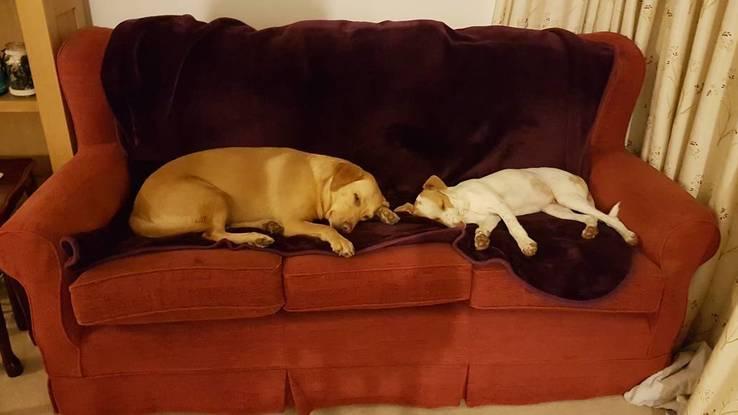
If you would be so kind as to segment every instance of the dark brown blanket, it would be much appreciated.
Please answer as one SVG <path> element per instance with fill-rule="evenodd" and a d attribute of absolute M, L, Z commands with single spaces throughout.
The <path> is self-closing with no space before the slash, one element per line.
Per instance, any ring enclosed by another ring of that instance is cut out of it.
<path fill-rule="evenodd" d="M 588 42 L 564 30 L 533 31 L 501 27 L 477 27 L 455 30 L 435 21 L 386 22 L 378 24 L 340 21 L 311 21 L 257 31 L 236 19 L 219 19 L 207 24 L 187 16 L 158 16 L 124 22 L 113 31 L 103 65 L 102 78 L 107 97 L 119 124 L 122 142 L 128 154 L 135 191 L 148 174 L 169 160 L 194 151 L 224 146 L 282 146 L 345 158 L 373 173 L 393 207 L 415 198 L 425 178 L 436 173 L 450 183 L 485 175 L 500 169 L 542 166 L 557 167 L 588 178 L 588 135 L 610 73 L 613 53 L 606 45 Z M 523 280 L 544 291 L 570 299 L 592 299 L 613 290 L 626 275 L 630 265 L 630 250 L 615 233 L 601 223 L 601 235 L 589 242 L 579 238 L 582 225 L 537 214 L 521 218 L 521 223 L 539 243 L 539 252 L 534 258 L 523 258 L 502 224 L 492 236 L 493 249 L 482 252 L 473 251 L 469 232 L 444 228 L 423 220 L 405 217 L 394 227 L 376 223 L 361 223 L 350 237 L 359 253 L 394 244 L 452 240 L 457 248 L 473 262 L 506 261 Z M 68 265 L 80 268 L 112 255 L 119 257 L 150 250 L 216 246 L 195 236 L 155 241 L 133 238 L 125 224 L 126 212 L 121 212 L 119 223 L 99 231 L 66 239 L 65 246 L 72 257 Z M 321 242 L 302 238 L 279 239 L 271 249 L 282 254 L 330 253 Z"/>

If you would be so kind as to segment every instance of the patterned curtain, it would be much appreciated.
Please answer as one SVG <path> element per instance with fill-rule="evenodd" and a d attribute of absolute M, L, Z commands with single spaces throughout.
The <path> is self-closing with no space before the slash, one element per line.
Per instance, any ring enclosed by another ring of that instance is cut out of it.
<path fill-rule="evenodd" d="M 738 63 L 738 0 L 496 0 L 493 24 L 539 29 L 561 27 L 577 33 L 600 31 L 617 32 L 634 40 L 646 56 L 647 70 L 644 88 L 638 101 L 624 146 L 678 183 L 693 196 L 713 209 L 719 219 L 722 241 L 718 254 L 700 269 L 692 281 L 688 311 L 683 332 L 689 341 L 706 340 L 716 348 L 690 403 L 688 413 L 692 415 L 738 413 L 738 218 L 738 82 L 736 78 Z"/>

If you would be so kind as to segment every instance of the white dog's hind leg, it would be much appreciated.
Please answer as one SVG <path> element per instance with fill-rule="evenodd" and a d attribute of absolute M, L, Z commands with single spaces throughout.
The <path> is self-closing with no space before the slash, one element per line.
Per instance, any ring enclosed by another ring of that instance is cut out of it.
<path fill-rule="evenodd" d="M 543 208 L 543 212 L 551 216 L 562 219 L 577 221 L 585 224 L 586 226 L 580 235 L 585 239 L 592 239 L 598 234 L 597 219 L 590 215 L 576 213 L 564 206 L 557 204 L 551 204 Z"/>
<path fill-rule="evenodd" d="M 633 245 L 638 245 L 638 239 L 637 235 L 625 226 L 615 215 L 611 216 L 600 211 L 589 205 L 585 199 L 576 196 L 564 195 L 556 195 L 558 203 L 570 209 L 593 216 L 611 227 L 619 233 L 628 244 Z"/>
<path fill-rule="evenodd" d="M 492 214 L 479 223 L 477 228 L 475 231 L 474 245 L 476 250 L 484 250 L 488 248 L 490 243 L 490 233 L 494 230 L 501 220 L 500 215 Z"/>

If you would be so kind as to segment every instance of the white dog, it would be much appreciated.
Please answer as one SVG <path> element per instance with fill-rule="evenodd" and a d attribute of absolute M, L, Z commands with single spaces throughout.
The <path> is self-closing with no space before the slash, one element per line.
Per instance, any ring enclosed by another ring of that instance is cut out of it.
<path fill-rule="evenodd" d="M 618 218 L 619 202 L 606 214 L 596 209 L 586 183 L 582 178 L 562 170 L 553 168 L 504 169 L 479 179 L 471 179 L 448 188 L 438 176 L 431 176 L 425 183 L 414 204 L 407 203 L 394 210 L 398 212 L 406 212 L 440 222 L 449 227 L 473 223 L 478 225 L 475 234 L 475 249 L 480 250 L 488 248 L 490 234 L 502 219 L 522 252 L 528 257 L 537 253 L 537 243 L 531 239 L 515 216 L 544 212 L 557 218 L 579 221 L 586 225 L 581 236 L 586 239 L 594 238 L 598 232 L 597 224 L 600 219 L 619 233 L 628 244 L 635 245 L 639 242 L 636 234 L 627 228 Z"/>

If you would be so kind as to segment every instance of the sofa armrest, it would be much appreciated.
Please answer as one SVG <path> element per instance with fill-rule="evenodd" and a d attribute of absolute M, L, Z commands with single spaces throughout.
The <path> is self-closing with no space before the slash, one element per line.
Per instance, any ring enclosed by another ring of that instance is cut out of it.
<path fill-rule="evenodd" d="M 590 180 L 591 192 L 598 207 L 607 210 L 617 202 L 621 202 L 619 218 L 632 230 L 638 234 L 642 251 L 664 271 L 694 270 L 714 254 L 719 244 L 719 233 L 714 213 L 708 208 L 697 201 L 676 183 L 632 154 L 622 151 L 594 155 Z"/>
<path fill-rule="evenodd" d="M 620 219 L 640 237 L 640 248 L 660 269 L 665 282 L 659 312 L 651 318 L 652 340 L 648 350 L 649 356 L 661 356 L 671 353 L 686 313 L 688 292 L 691 279 L 698 267 L 712 256 L 717 250 L 720 238 L 715 216 L 708 208 L 700 204 L 677 184 L 638 158 L 622 150 L 595 154 L 592 160 L 592 171 L 590 179 L 590 190 L 599 208 L 606 209 L 621 201 Z"/>
<path fill-rule="evenodd" d="M 42 185 L 0 229 L 3 232 L 31 232 L 58 244 L 60 237 L 96 229 L 106 224 L 120 208 L 128 195 L 129 189 L 128 169 L 123 151 L 116 142 L 90 146 L 82 150 Z"/>
<path fill-rule="evenodd" d="M 28 293 L 34 334 L 41 350 L 49 375 L 80 376 L 78 341 L 80 331 L 71 308 L 68 287 L 73 277 L 63 266 L 63 255 L 59 242 L 63 236 L 95 229 L 106 225 L 123 204 L 129 192 L 129 179 L 125 156 L 117 143 L 91 145 L 83 149 L 42 185 L 0 229 L 0 269 L 20 282 Z"/>

